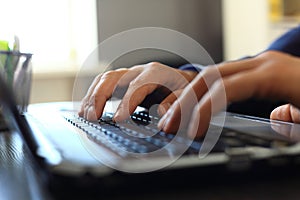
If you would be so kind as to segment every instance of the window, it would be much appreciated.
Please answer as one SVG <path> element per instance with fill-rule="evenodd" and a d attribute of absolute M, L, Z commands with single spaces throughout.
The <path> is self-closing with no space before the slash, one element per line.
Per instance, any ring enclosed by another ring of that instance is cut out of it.
<path fill-rule="evenodd" d="M 17 35 L 20 40 L 20 47 L 22 52 L 29 52 L 34 54 L 33 59 L 33 67 L 34 71 L 63 71 L 71 68 L 76 70 L 80 64 L 92 50 L 96 47 L 97 43 L 96 10 L 96 1 L 92 0 L 25 0 L 8 0 L 10 1 L 1 0 L 0 25 L 0 39 L 4 35 Z"/>

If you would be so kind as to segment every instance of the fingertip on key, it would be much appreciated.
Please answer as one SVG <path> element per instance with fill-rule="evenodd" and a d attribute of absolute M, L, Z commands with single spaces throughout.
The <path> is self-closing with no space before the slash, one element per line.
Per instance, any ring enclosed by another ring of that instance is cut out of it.
<path fill-rule="evenodd" d="M 113 117 L 113 121 L 116 122 L 120 122 L 125 120 L 126 118 L 126 116 L 125 118 L 123 113 L 120 112 L 122 111 L 117 110 L 114 115 Z"/>
<path fill-rule="evenodd" d="M 90 105 L 87 111 L 87 120 L 94 121 L 96 121 L 98 119 L 95 108 L 92 104 L 91 107 Z"/>

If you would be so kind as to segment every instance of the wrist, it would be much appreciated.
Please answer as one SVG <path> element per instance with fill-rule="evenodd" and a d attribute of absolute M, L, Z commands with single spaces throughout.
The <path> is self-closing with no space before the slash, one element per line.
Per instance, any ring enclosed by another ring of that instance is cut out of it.
<path fill-rule="evenodd" d="M 205 69 L 205 66 L 198 64 L 186 64 L 184 65 L 180 67 L 179 66 L 179 70 L 180 70 L 182 75 L 185 76 L 185 77 L 189 82 L 193 80 L 198 74 L 200 72 L 204 69 Z"/>

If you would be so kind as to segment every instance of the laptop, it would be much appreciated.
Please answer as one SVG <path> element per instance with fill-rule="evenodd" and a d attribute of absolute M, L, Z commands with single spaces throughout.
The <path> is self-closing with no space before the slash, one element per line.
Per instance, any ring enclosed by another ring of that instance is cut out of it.
<path fill-rule="evenodd" d="M 199 172 L 204 172 L 204 169 L 220 169 L 230 172 L 245 170 L 249 170 L 254 167 L 256 162 L 269 164 L 277 158 L 283 158 L 296 159 L 300 154 L 299 136 L 300 132 L 300 124 L 287 123 L 231 113 L 222 112 L 213 118 L 207 136 L 211 136 L 215 134 L 220 134 L 219 138 L 207 137 L 203 139 L 191 140 L 185 136 L 184 130 L 176 135 L 167 134 L 156 129 L 158 118 L 149 114 L 146 109 L 139 107 L 133 115 L 126 122 L 117 124 L 112 121 L 113 109 L 117 101 L 108 102 L 105 112 L 99 120 L 91 122 L 76 115 L 79 102 L 59 102 L 30 105 L 27 112 L 20 115 L 11 92 L 0 78 L 0 101 L 5 122 L 8 127 L 19 132 L 33 156 L 36 160 L 40 169 L 44 172 L 47 184 L 55 191 L 71 187 L 72 193 L 92 188 L 102 188 L 101 192 L 120 183 L 128 185 L 131 177 L 145 176 L 145 174 L 164 174 L 186 171 L 190 169 L 195 169 Z"/>

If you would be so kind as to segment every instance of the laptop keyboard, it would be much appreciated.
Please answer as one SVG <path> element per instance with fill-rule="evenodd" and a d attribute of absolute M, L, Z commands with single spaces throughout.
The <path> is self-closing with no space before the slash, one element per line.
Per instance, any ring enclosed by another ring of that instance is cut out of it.
<path fill-rule="evenodd" d="M 180 148 L 187 148 L 187 145 L 191 144 L 186 153 L 197 152 L 201 148 L 201 143 L 197 141 L 192 141 L 188 139 L 171 134 L 167 134 L 157 129 L 158 118 L 150 116 L 145 112 L 133 113 L 130 120 L 127 120 L 121 123 L 115 123 L 112 119 L 113 113 L 105 113 L 105 115 L 97 121 L 88 121 L 83 118 L 76 116 L 76 115 L 69 117 L 64 116 L 67 121 L 78 128 L 84 131 L 90 139 L 109 148 L 122 155 L 127 152 L 134 153 L 148 153 L 156 151 L 162 148 L 167 148 L 175 153 Z M 168 146 L 172 140 L 174 144 Z"/>
<path fill-rule="evenodd" d="M 140 154 L 153 152 L 158 150 L 164 148 L 173 154 L 184 151 L 184 154 L 198 154 L 204 140 L 191 140 L 186 137 L 170 134 L 165 133 L 157 129 L 158 118 L 151 116 L 146 112 L 137 112 L 132 115 L 130 119 L 120 123 L 116 123 L 112 121 L 113 113 L 105 113 L 104 116 L 97 121 L 88 121 L 83 118 L 76 115 L 68 116 L 64 116 L 65 119 L 73 125 L 85 132 L 87 134 L 88 138 L 101 145 L 103 145 L 122 156 L 127 156 L 128 153 L 138 153 Z M 221 136 L 212 150 L 212 152 L 223 152 L 229 148 L 233 148 L 257 146 L 267 148 L 274 148 L 276 141 L 272 140 L 259 138 L 254 136 L 226 129 L 223 129 Z M 290 144 L 286 142 L 281 142 L 280 144 L 285 146 Z"/>

